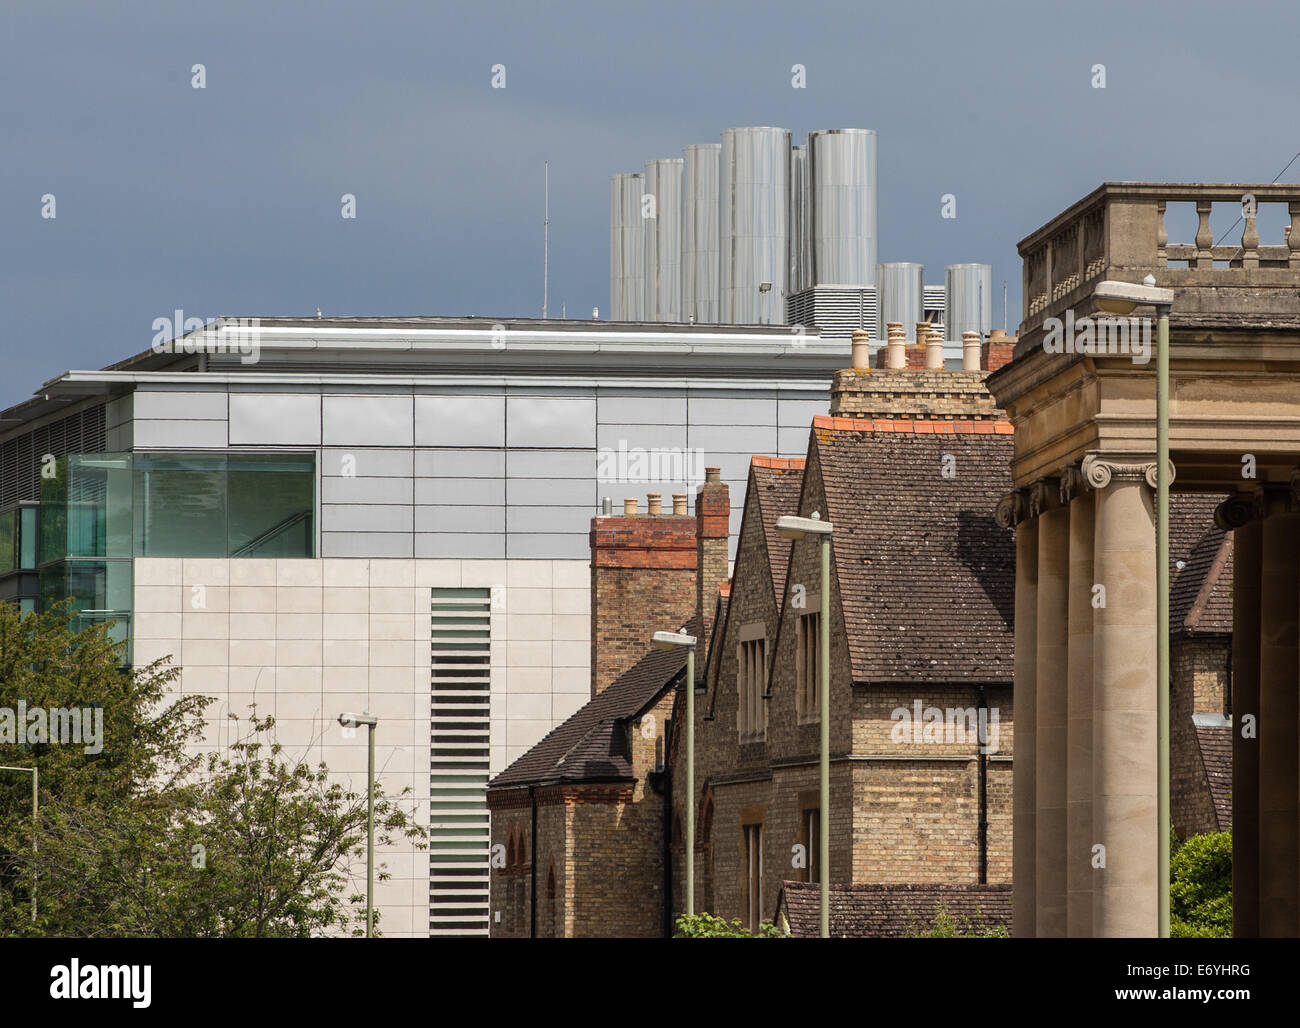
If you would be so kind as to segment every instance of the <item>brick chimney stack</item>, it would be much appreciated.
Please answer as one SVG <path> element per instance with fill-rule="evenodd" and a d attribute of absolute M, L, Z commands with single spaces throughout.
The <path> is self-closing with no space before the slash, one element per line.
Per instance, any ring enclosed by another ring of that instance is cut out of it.
<path fill-rule="evenodd" d="M 649 513 L 638 513 L 638 499 L 625 499 L 623 515 L 598 515 L 592 519 L 590 531 L 591 567 L 591 696 L 595 696 L 647 654 L 654 631 L 677 631 L 690 620 L 698 604 L 697 563 L 700 554 L 699 519 L 686 513 L 685 496 L 679 504 L 675 495 L 673 514 L 663 514 L 661 494 L 647 496 Z M 724 577 L 726 569 L 726 539 L 722 544 Z M 724 505 L 726 501 L 726 487 L 722 485 Z"/>
<path fill-rule="evenodd" d="M 989 339 L 981 344 L 981 369 L 990 372 L 997 370 L 1012 360 L 1016 344 L 1018 340 L 1016 336 L 1008 336 L 1006 332 L 1000 329 L 991 331 Z"/>
<path fill-rule="evenodd" d="M 705 655 L 715 613 L 715 603 L 719 586 L 728 581 L 728 545 L 730 526 L 730 503 L 728 486 L 721 481 L 719 467 L 708 467 L 706 471 L 706 479 L 696 496 L 696 528 L 698 555 L 697 559 L 696 604 L 697 619 L 702 626 L 702 634 L 697 647 L 697 658 L 701 658 Z M 705 660 L 697 659 L 697 675 L 702 675 Z"/>

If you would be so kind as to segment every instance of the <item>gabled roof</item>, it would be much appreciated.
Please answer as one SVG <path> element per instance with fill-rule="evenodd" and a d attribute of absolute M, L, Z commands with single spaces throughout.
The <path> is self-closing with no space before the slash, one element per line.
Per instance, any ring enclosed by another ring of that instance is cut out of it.
<path fill-rule="evenodd" d="M 832 883 L 829 892 L 829 931 L 832 938 L 899 938 L 917 935 L 931 928 L 940 910 L 945 910 L 960 933 L 994 927 L 1011 929 L 1011 885 L 865 884 Z M 820 886 L 815 883 L 785 882 L 778 898 L 777 923 L 784 917 L 792 938 L 815 938 L 819 937 Z"/>
<path fill-rule="evenodd" d="M 677 681 L 684 672 L 686 657 L 685 649 L 660 650 L 650 649 L 637 663 L 490 781 L 488 789 L 511 788 L 532 785 L 565 783 L 632 780 L 634 775 L 627 751 L 623 722 L 639 715 Z M 686 631 L 695 632 L 696 626 L 693 621 Z"/>
<path fill-rule="evenodd" d="M 797 514 L 805 462 L 804 458 L 779 458 L 755 455 L 751 463 L 751 479 L 765 536 L 774 594 L 779 609 L 784 593 L 791 543 L 776 531 L 775 522 L 780 516 Z"/>
<path fill-rule="evenodd" d="M 1173 632 L 1192 634 L 1230 634 L 1232 630 L 1232 537 L 1214 524 L 1214 508 L 1226 497 L 1218 494 L 1174 494 L 1170 497 L 1170 623 Z"/>
<path fill-rule="evenodd" d="M 817 455 L 830 520 L 834 523 L 833 551 L 855 682 L 1012 682 L 1015 555 L 1013 534 L 993 520 L 999 498 L 1011 489 L 1012 437 L 1009 424 L 985 420 L 889 420 L 817 417 L 811 444 Z"/>

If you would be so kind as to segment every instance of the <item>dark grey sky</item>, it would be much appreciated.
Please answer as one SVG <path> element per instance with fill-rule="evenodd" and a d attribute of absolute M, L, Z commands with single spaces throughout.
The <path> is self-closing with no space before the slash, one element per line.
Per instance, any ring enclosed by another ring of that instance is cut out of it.
<path fill-rule="evenodd" d="M 435 3 L 6 1 L 0 9 L 0 292 L 4 366 L 0 406 L 10 406 L 65 369 L 98 367 L 149 347 L 154 319 L 181 307 L 190 316 L 348 314 L 539 315 L 541 307 L 542 161 L 551 160 L 550 310 L 581 317 L 608 306 L 608 177 L 740 124 L 785 125 L 801 140 L 810 128 L 854 126 L 879 132 L 880 259 L 925 262 L 928 282 L 941 282 L 943 264 L 978 260 L 994 264 L 996 324 L 1001 325 L 1001 282 L 1009 282 L 1012 329 L 1020 319 L 1017 240 L 1106 179 L 1270 181 L 1300 147 L 1296 53 L 1300 10 L 1294 3 L 973 2 L 868 4 L 849 2 Z M 1261 211 L 1261 241 L 1280 242 L 1280 220 Z M 340 218 L 341 194 L 357 195 L 357 220 Z M 956 194 L 958 218 L 940 219 L 940 196 Z M 492 64 L 507 65 L 507 89 L 490 89 Z M 807 89 L 791 89 L 791 64 L 807 66 Z M 206 65 L 207 89 L 190 88 L 192 64 Z M 40 218 L 44 193 L 57 196 L 57 219 Z M 1092 65 L 1105 64 L 1107 88 L 1092 89 Z M 1181 232 L 1171 216 L 1171 239 L 1190 241 L 1195 225 Z M 1300 181 L 1300 161 L 1283 178 Z"/>

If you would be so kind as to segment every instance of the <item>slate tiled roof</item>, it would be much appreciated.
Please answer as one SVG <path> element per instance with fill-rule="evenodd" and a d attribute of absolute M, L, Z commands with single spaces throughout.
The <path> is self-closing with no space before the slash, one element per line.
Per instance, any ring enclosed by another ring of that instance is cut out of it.
<path fill-rule="evenodd" d="M 912 936 L 931 928 L 940 908 L 947 911 L 959 932 L 999 926 L 1011 930 L 1011 885 L 852 884 L 832 883 L 829 898 L 829 934 L 835 938 L 899 938 Z M 817 938 L 819 933 L 820 887 L 817 883 L 785 882 L 778 900 L 778 924 L 785 920 L 792 938 Z"/>
<path fill-rule="evenodd" d="M 1230 634 L 1232 629 L 1232 537 L 1214 525 L 1214 509 L 1226 496 L 1214 494 L 1174 494 L 1170 497 L 1170 623 L 1174 633 L 1205 634 Z M 1177 565 L 1180 560 L 1186 565 L 1180 570 Z"/>
<path fill-rule="evenodd" d="M 1229 830 L 1232 823 L 1231 789 L 1232 781 L 1232 729 L 1230 725 L 1195 726 L 1197 742 L 1215 810 L 1219 831 Z"/>
<path fill-rule="evenodd" d="M 813 433 L 831 521 L 835 524 L 833 546 L 855 682 L 1008 682 L 1012 681 L 1015 556 L 1014 536 L 993 519 L 998 499 L 1011 489 L 1012 434 L 993 429 L 1003 423 L 984 421 L 987 432 L 940 429 L 955 422 L 910 420 L 898 431 L 878 419 L 816 418 Z M 947 456 L 952 456 L 953 478 L 942 474 Z"/>
<path fill-rule="evenodd" d="M 751 459 L 752 480 L 764 531 L 775 596 L 779 607 L 785 588 L 791 543 L 776 531 L 775 524 L 779 517 L 797 513 L 805 460 L 801 458 L 778 458 L 756 455 Z"/>
<path fill-rule="evenodd" d="M 489 782 L 489 789 L 572 782 L 632 780 L 633 776 L 621 721 L 635 715 L 665 691 L 684 670 L 686 659 L 685 649 L 660 650 L 650 649 L 642 659 Z M 694 622 L 686 631 L 696 631 Z"/>

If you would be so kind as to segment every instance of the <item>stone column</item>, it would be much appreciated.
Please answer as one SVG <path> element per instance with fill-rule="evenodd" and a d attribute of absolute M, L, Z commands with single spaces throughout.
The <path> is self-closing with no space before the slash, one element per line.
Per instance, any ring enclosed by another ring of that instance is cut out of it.
<path fill-rule="evenodd" d="M 1114 458 L 1094 453 L 1084 458 L 1081 470 L 1095 491 L 1094 567 L 1097 584 L 1106 591 L 1093 613 L 1093 837 L 1094 853 L 1093 935 L 1103 937 L 1156 937 L 1158 933 L 1157 698 L 1156 667 L 1157 642 L 1154 491 L 1155 463 L 1130 455 Z"/>
<path fill-rule="evenodd" d="M 1260 605 L 1262 526 L 1255 497 L 1239 496 L 1227 500 L 1216 509 L 1215 520 L 1219 528 L 1233 533 L 1233 625 L 1231 662 L 1232 760 L 1232 886 L 1233 936 L 1239 938 L 1259 937 L 1259 756 L 1258 727 L 1260 676 Z"/>
<path fill-rule="evenodd" d="M 1300 803 L 1300 763 L 1297 759 L 1297 734 L 1300 723 L 1300 678 L 1297 671 L 1300 649 L 1297 618 L 1300 613 L 1300 515 L 1291 512 L 1289 489 L 1265 486 L 1261 538 L 1259 698 L 1259 932 L 1262 937 L 1296 937 L 1300 928 L 1300 879 L 1296 876 L 1300 853 Z"/>
<path fill-rule="evenodd" d="M 1066 840 L 1067 894 L 1067 935 L 1071 937 L 1092 937 L 1093 870 L 1092 865 L 1093 825 L 1092 821 L 1093 641 L 1093 613 L 1095 501 L 1077 467 L 1068 468 L 1061 479 L 1061 499 L 1069 504 L 1070 527 L 1067 688 L 1067 821 Z"/>
<path fill-rule="evenodd" d="M 997 508 L 997 521 L 1004 527 L 1015 527 L 1016 537 L 1015 643 L 1013 693 L 1014 740 L 1013 763 L 1013 938 L 1033 938 L 1036 930 L 1035 854 L 1036 850 L 1035 750 L 1035 682 L 1036 678 L 1038 546 L 1037 521 L 1028 517 L 1028 501 L 1024 490 L 1018 490 L 1003 497 Z"/>
<path fill-rule="evenodd" d="M 1038 519 L 1038 582 L 1037 597 L 1035 789 L 1036 816 L 1035 827 L 1036 936 L 1046 938 L 1066 936 L 1066 843 L 1067 674 L 1070 510 L 1060 505 L 1057 479 L 1042 479 L 1030 489 L 1030 511 Z"/>

